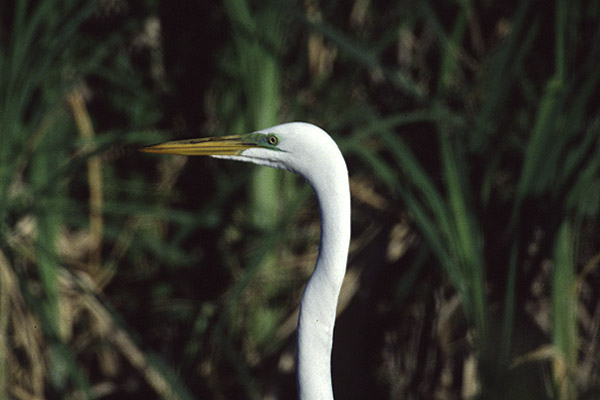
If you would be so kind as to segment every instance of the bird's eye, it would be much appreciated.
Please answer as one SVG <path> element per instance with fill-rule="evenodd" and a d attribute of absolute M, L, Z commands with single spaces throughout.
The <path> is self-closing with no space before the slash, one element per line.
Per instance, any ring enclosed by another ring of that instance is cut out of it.
<path fill-rule="evenodd" d="M 267 140 L 270 145 L 277 145 L 279 141 L 279 140 L 277 136 L 272 134 L 267 137 Z"/>

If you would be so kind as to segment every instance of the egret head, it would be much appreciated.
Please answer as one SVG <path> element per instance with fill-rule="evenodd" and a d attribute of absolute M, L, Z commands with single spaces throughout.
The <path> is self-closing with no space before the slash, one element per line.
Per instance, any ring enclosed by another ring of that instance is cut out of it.
<path fill-rule="evenodd" d="M 298 122 L 292 122 L 275 126 L 248 134 L 229 136 L 174 141 L 146 147 L 140 150 L 147 152 L 168 154 L 193 155 L 204 155 L 247 162 L 291 171 L 306 177 L 310 182 L 316 168 L 326 170 L 338 164 L 341 155 L 337 146 L 327 133 L 317 126 L 308 123 Z"/>

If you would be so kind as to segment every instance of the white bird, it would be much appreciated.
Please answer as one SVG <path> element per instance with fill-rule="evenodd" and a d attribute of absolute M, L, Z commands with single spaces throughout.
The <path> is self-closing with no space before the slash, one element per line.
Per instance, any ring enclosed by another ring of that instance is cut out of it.
<path fill-rule="evenodd" d="M 337 303 L 346 268 L 350 237 L 350 194 L 347 168 L 343 157 L 337 145 L 325 131 L 314 125 L 301 122 L 293 122 L 279 125 L 252 133 L 241 135 L 174 141 L 143 148 L 144 152 L 187 155 L 207 155 L 219 158 L 235 160 L 291 171 L 305 178 L 312 187 L 318 199 L 321 222 L 321 234 L 319 252 L 315 268 L 304 290 L 300 304 L 297 341 L 297 374 L 298 394 L 299 400 L 333 400 L 331 373 L 331 352 Z"/>

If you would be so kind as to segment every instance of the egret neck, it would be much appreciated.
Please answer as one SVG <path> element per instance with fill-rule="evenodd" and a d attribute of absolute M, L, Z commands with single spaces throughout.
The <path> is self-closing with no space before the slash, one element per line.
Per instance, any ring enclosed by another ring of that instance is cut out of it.
<path fill-rule="evenodd" d="M 328 400 L 333 399 L 331 375 L 331 356 L 334 325 L 338 298 L 346 269 L 350 237 L 350 195 L 347 168 L 339 149 L 336 154 L 330 154 L 329 157 L 338 159 L 320 168 L 319 172 L 305 177 L 313 188 L 319 202 L 321 234 L 318 259 L 313 273 L 303 293 L 298 324 L 298 348 L 297 361 L 298 393 L 300 400 Z"/>

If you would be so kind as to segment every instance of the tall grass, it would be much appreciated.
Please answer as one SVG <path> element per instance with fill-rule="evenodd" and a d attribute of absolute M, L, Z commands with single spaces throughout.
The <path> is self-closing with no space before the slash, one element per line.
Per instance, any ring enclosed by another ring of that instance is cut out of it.
<path fill-rule="evenodd" d="M 89 393 L 89 385 L 76 366 L 64 343 L 67 338 L 65 314 L 59 299 L 59 269 L 57 243 L 60 228 L 64 223 L 64 201 L 66 188 L 60 176 L 56 175 L 56 167 L 65 160 L 70 149 L 65 122 L 67 114 L 60 104 L 73 82 L 59 78 L 64 74 L 66 49 L 72 46 L 77 37 L 77 31 L 84 19 L 90 16 L 94 8 L 89 5 L 78 6 L 68 2 L 57 8 L 48 1 L 33 5 L 24 0 L 14 5 L 11 34 L 0 50 L 0 91 L 3 95 L 0 103 L 0 215 L 4 259 L 3 269 L 10 271 L 19 258 L 33 260 L 40 287 L 37 291 L 23 281 L 24 296 L 40 320 L 40 325 L 47 347 L 44 352 L 49 364 L 56 367 L 45 370 L 50 386 L 58 393 L 65 393 L 69 381 L 82 392 Z M 19 255 L 24 249 L 4 247 L 14 241 L 15 231 L 7 222 L 12 220 L 24 223 L 27 216 L 33 218 L 36 234 L 30 254 Z M 1 378 L 2 397 L 8 397 L 11 380 L 17 369 L 8 361 L 11 348 L 6 341 L 1 360 L 3 373 Z M 15 298 L 7 297 L 14 288 L 4 287 L 1 313 L 14 323 L 20 312 L 11 311 Z M 15 325 L 4 325 L 1 335 L 8 338 L 17 333 Z M 39 357 L 34 353 L 41 348 L 25 349 L 30 362 Z M 36 396 L 41 396 L 42 382 L 32 382 Z M 67 24 L 60 16 L 69 15 Z M 20 327 L 31 330 L 31 326 Z"/>
<path fill-rule="evenodd" d="M 116 200 L 112 195 L 106 208 L 102 200 L 101 174 L 110 172 L 111 166 L 101 167 L 97 154 L 112 146 L 121 146 L 128 141 L 135 142 L 150 135 L 132 132 L 128 135 L 107 134 L 97 140 L 93 136 L 93 123 L 83 97 L 87 77 L 104 75 L 115 41 L 105 38 L 92 39 L 84 28 L 100 9 L 96 2 L 80 2 L 20 1 L 0 6 L 3 24 L 0 40 L 0 206 L 0 313 L 2 317 L 0 351 L 0 398 L 95 398 L 99 396 L 98 388 L 93 387 L 93 377 L 84 360 L 90 347 L 80 345 L 84 336 L 102 341 L 114 334 L 112 342 L 119 355 L 146 373 L 147 384 L 167 398 L 188 398 L 186 389 L 177 387 L 177 379 L 160 369 L 160 364 L 141 351 L 127 330 L 121 326 L 115 313 L 98 299 L 98 290 L 111 280 L 111 259 L 104 259 L 102 238 L 124 226 L 111 219 L 105 230 L 102 220 Z M 80 177 L 93 194 L 89 203 L 79 197 Z M 120 206 L 143 212 L 145 208 L 137 200 Z M 78 140 L 76 125 L 85 137 Z M 123 72 L 112 69 L 113 77 Z"/>
<path fill-rule="evenodd" d="M 553 363 L 555 393 L 546 395 L 558 398 L 575 398 L 577 391 L 573 380 L 577 366 L 578 327 L 576 318 L 578 298 L 575 288 L 577 233 L 582 225 L 573 226 L 571 214 L 597 219 L 597 207 L 586 208 L 595 195 L 574 190 L 576 181 L 583 179 L 597 191 L 599 175 L 597 163 L 598 129 L 583 128 L 598 116 L 593 110 L 592 117 L 583 110 L 593 109 L 590 93 L 598 93 L 597 74 L 590 69 L 597 50 L 595 46 L 581 62 L 575 63 L 567 39 L 577 37 L 579 25 L 573 21 L 582 9 L 558 0 L 555 7 L 554 74 L 547 79 L 535 103 L 529 104 L 529 124 L 517 128 L 505 119 L 518 117 L 514 113 L 504 114 L 513 95 L 509 92 L 517 82 L 526 87 L 537 83 L 523 83 L 536 78 L 526 75 L 524 63 L 533 43 L 540 40 L 539 19 L 528 20 L 530 2 L 523 3 L 512 18 L 510 32 L 485 68 L 491 72 L 475 118 L 450 111 L 451 106 L 446 104 L 450 88 L 460 77 L 456 62 L 465 33 L 464 19 L 469 10 L 460 10 L 452 35 L 446 37 L 434 12 L 425 4 L 424 13 L 437 28 L 440 46 L 446 56 L 438 75 L 438 95 L 432 99 L 433 105 L 423 111 L 386 119 L 376 116 L 355 130 L 346 150 L 370 165 L 377 177 L 400 196 L 428 246 L 448 275 L 461 298 L 465 314 L 475 329 L 480 365 L 481 395 L 499 399 L 510 376 L 509 362 L 514 355 L 513 337 L 523 334 L 516 331 L 515 320 L 520 312 L 517 288 L 528 259 L 522 243 L 531 240 L 531 229 L 542 229 L 552 251 L 545 256 L 554 260 L 552 303 L 553 322 L 551 338 L 556 353 Z M 403 139 L 392 132 L 392 128 L 398 128 L 421 121 L 432 126 L 438 141 L 437 153 L 440 160 L 439 172 L 428 171 L 416 158 Z M 493 275 L 505 281 L 502 319 L 491 313 L 492 298 L 489 290 L 486 270 L 502 267 L 504 273 Z M 510 218 L 492 222 L 483 220 L 495 204 L 513 201 Z M 493 143 L 509 143 L 503 138 L 519 128 L 523 129 L 524 143 L 514 146 L 498 147 Z M 364 147 L 365 138 L 378 138 L 386 153 L 377 154 Z M 498 178 L 506 173 L 515 177 L 514 188 L 497 186 Z M 525 204 L 539 203 L 539 209 L 550 212 L 551 218 L 542 211 L 537 219 L 531 208 L 523 208 Z M 489 252 L 496 247 L 505 249 L 500 266 Z M 518 157 L 522 162 L 507 167 L 506 160 Z M 443 185 L 434 184 L 432 176 L 442 177 Z M 483 160 L 482 164 L 473 165 L 469 160 Z M 492 326 L 501 326 L 499 337 Z M 440 109 L 446 113 L 445 117 L 438 117 Z"/>

